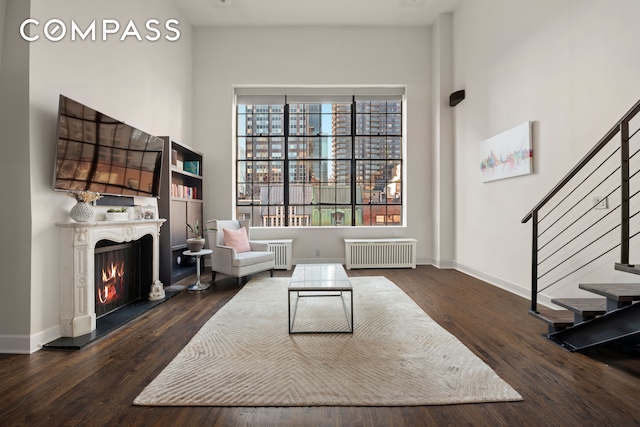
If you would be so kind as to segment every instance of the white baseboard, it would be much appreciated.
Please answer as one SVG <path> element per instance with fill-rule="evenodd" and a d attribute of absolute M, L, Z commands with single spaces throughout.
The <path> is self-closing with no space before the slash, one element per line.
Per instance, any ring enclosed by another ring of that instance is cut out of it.
<path fill-rule="evenodd" d="M 60 326 L 56 325 L 38 333 L 31 336 L 31 344 L 30 348 L 32 353 L 42 348 L 42 346 L 61 337 L 62 336 Z"/>
<path fill-rule="evenodd" d="M 0 353 L 5 354 L 30 354 L 30 341 L 29 336 L 23 335 L 0 335 Z"/>
<path fill-rule="evenodd" d="M 0 335 L 0 354 L 30 354 L 40 350 L 42 346 L 60 337 L 60 326 L 55 326 L 48 329 L 29 336 L 27 335 Z"/>
<path fill-rule="evenodd" d="M 530 299 L 530 290 L 518 285 L 500 278 L 465 265 L 456 262 L 456 269 L 459 271 L 484 281 L 527 299 Z"/>
<path fill-rule="evenodd" d="M 443 260 L 432 258 L 432 262 L 430 264 L 440 269 L 456 269 L 456 264 L 455 260 Z"/>
<path fill-rule="evenodd" d="M 503 279 L 462 264 L 458 263 L 454 261 L 455 269 L 461 272 L 469 275 L 524 298 L 530 301 L 531 299 L 531 290 L 529 289 Z M 557 309 L 558 307 L 552 304 L 549 297 L 538 293 L 538 303 L 550 308 L 554 308 Z"/>
<path fill-rule="evenodd" d="M 539 304 L 551 309 L 558 310 L 559 306 L 556 305 L 551 302 L 552 297 L 547 296 L 539 293 L 537 299 L 538 304 Z M 530 296 L 528 299 L 530 300 Z"/>

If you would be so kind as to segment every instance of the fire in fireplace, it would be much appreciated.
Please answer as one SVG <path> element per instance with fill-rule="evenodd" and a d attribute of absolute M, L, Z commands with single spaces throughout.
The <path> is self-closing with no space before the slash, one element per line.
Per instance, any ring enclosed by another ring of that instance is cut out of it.
<path fill-rule="evenodd" d="M 149 292 L 152 279 L 151 263 L 146 260 L 145 252 L 148 252 L 152 242 L 149 235 L 139 240 L 131 242 L 119 243 L 108 241 L 99 241 L 94 251 L 95 261 L 95 305 L 96 319 L 138 300 L 145 299 Z M 150 245 L 146 249 L 145 245 Z"/>
<path fill-rule="evenodd" d="M 125 262 L 121 260 L 117 262 L 112 262 L 110 266 L 101 270 L 101 281 L 96 287 L 98 302 L 103 305 L 114 302 L 121 298 L 125 288 Z"/>

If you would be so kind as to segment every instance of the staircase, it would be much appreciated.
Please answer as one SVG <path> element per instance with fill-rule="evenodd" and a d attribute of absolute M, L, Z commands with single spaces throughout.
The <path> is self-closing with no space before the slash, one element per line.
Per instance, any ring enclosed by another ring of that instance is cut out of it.
<path fill-rule="evenodd" d="M 606 297 L 604 298 L 580 298 L 552 299 L 553 303 L 567 310 L 549 310 L 536 312 L 530 311 L 531 314 L 548 324 L 549 329 L 548 338 L 572 351 L 583 350 L 600 345 L 618 342 L 634 343 L 636 339 L 640 339 L 640 304 L 633 304 L 640 299 L 640 284 L 608 283 L 610 284 L 582 284 L 578 287 Z"/>
<path fill-rule="evenodd" d="M 529 313 L 548 325 L 548 338 L 571 351 L 579 351 L 605 344 L 619 343 L 629 346 L 640 345 L 640 282 L 631 278 L 640 273 L 640 267 L 630 263 L 630 252 L 640 247 L 640 218 L 640 101 L 625 114 L 597 144 L 521 221 L 532 223 L 532 237 L 531 306 Z M 613 269 L 625 273 L 619 283 L 580 283 L 583 279 L 613 264 Z M 578 298 L 551 298 L 550 302 L 560 309 L 538 309 L 538 294 L 551 288 L 558 289 L 560 294 L 584 294 Z"/>

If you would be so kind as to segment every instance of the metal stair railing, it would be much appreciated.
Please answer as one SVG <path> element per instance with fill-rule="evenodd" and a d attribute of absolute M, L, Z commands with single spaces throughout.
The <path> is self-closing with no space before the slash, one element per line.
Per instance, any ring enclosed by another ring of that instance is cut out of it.
<path fill-rule="evenodd" d="M 575 277 L 583 273 L 586 267 L 608 261 L 619 247 L 619 265 L 629 266 L 630 243 L 640 232 L 640 217 L 640 197 L 635 198 L 640 192 L 640 103 L 638 101 L 537 205 L 522 219 L 522 224 L 532 220 L 531 311 L 538 313 L 538 294 L 552 286 L 570 286 Z M 597 212 L 593 198 L 597 196 L 609 204 L 606 213 Z"/>

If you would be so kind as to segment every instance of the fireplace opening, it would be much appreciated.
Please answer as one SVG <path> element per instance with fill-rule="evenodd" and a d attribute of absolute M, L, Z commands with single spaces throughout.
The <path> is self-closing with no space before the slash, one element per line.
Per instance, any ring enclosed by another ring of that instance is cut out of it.
<path fill-rule="evenodd" d="M 96 320 L 121 308 L 141 300 L 146 300 L 150 290 L 152 279 L 152 263 L 153 239 L 149 234 L 135 241 L 120 243 L 104 240 L 97 243 L 94 251 L 95 263 L 95 306 Z"/>

